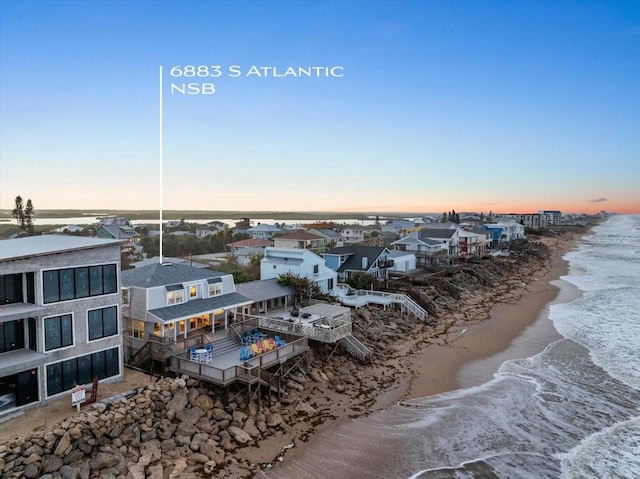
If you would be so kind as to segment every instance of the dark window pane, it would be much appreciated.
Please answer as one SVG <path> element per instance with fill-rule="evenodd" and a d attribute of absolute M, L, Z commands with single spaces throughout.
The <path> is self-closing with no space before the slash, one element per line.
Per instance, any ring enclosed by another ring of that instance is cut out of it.
<path fill-rule="evenodd" d="M 111 307 L 103 309 L 103 331 L 105 337 L 110 336 L 116 335 L 118 332 L 117 311 L 117 307 Z"/>
<path fill-rule="evenodd" d="M 93 375 L 98 377 L 98 379 L 104 379 L 106 376 L 105 351 L 101 351 L 92 354 L 93 370 Z"/>
<path fill-rule="evenodd" d="M 117 290 L 116 265 L 103 265 L 104 290 L 104 294 L 111 293 L 115 293 Z"/>
<path fill-rule="evenodd" d="M 35 275 L 33 272 L 29 272 L 26 276 L 27 280 L 27 302 L 32 303 L 30 304 L 35 304 Z"/>
<path fill-rule="evenodd" d="M 43 274 L 43 280 L 44 302 L 49 303 L 59 301 L 58 276 L 58 271 L 45 271 Z"/>
<path fill-rule="evenodd" d="M 73 388 L 77 383 L 77 361 L 74 357 L 74 359 L 62 362 L 63 382 L 62 386 L 65 391 Z"/>
<path fill-rule="evenodd" d="M 77 358 L 78 362 L 78 384 L 81 385 L 87 384 L 92 382 L 92 374 L 91 357 L 92 356 L 88 355 Z"/>
<path fill-rule="evenodd" d="M 63 391 L 62 386 L 62 368 L 61 363 L 55 363 L 47 366 L 47 395 L 50 396 L 59 393 Z"/>
<path fill-rule="evenodd" d="M 90 295 L 94 296 L 103 294 L 103 285 L 102 270 L 102 266 L 93 266 L 89 268 L 90 284 Z"/>
<path fill-rule="evenodd" d="M 72 269 L 59 270 L 60 300 L 67 300 L 75 298 L 75 287 L 74 270 Z"/>
<path fill-rule="evenodd" d="M 106 351 L 106 377 L 110 377 L 118 375 L 120 370 L 120 363 L 118 351 L 118 348 L 113 348 Z"/>
<path fill-rule="evenodd" d="M 76 298 L 89 297 L 89 269 L 86 267 L 75 268 L 75 280 L 76 294 Z"/>
<path fill-rule="evenodd" d="M 62 339 L 61 337 L 62 346 L 69 346 L 73 344 L 73 336 L 72 315 L 65 315 L 61 317 L 61 333 Z"/>
<path fill-rule="evenodd" d="M 60 321 L 60 316 L 48 318 L 44 320 L 45 340 L 45 350 L 49 350 L 59 348 L 62 346 L 62 339 Z"/>
<path fill-rule="evenodd" d="M 88 320 L 89 340 L 94 340 L 103 337 L 103 331 L 102 310 L 93 310 L 88 312 Z"/>

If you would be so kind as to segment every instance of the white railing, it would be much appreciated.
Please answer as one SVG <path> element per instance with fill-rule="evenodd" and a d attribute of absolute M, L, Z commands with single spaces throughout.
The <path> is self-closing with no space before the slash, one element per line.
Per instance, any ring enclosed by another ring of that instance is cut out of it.
<path fill-rule="evenodd" d="M 404 294 L 371 290 L 364 290 L 362 289 L 356 290 L 346 284 L 340 283 L 337 288 L 342 291 L 346 291 L 349 296 L 384 298 L 395 304 L 399 304 L 409 312 L 425 323 L 428 321 L 428 312 L 410 297 Z"/>
<path fill-rule="evenodd" d="M 369 357 L 371 353 L 369 349 L 362 343 L 356 338 L 352 335 L 349 335 L 341 340 L 341 342 L 345 347 L 348 353 L 362 361 L 366 361 Z"/>
<path fill-rule="evenodd" d="M 315 324 L 285 320 L 268 317 L 257 317 L 258 321 L 258 327 L 270 330 L 280 331 L 284 333 L 288 333 L 327 343 L 334 343 L 351 334 L 352 330 L 352 324 L 351 320 L 338 318 L 317 320 Z"/>

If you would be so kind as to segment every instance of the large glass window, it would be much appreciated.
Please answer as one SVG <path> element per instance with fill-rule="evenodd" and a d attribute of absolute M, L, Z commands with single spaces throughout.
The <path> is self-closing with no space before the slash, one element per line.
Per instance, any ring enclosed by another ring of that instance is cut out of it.
<path fill-rule="evenodd" d="M 24 322 L 23 318 L 18 320 L 8 321 L 0 323 L 0 353 L 24 348 Z"/>
<path fill-rule="evenodd" d="M 116 305 L 111 307 L 88 311 L 88 319 L 89 341 L 116 335 L 118 332 L 117 309 Z"/>
<path fill-rule="evenodd" d="M 73 345 L 73 335 L 72 316 L 69 314 L 47 318 L 44 320 L 45 342 L 45 350 L 47 351 Z"/>
<path fill-rule="evenodd" d="M 23 301 L 22 286 L 22 274 L 9 274 L 7 275 L 0 275 L 0 305 L 14 303 L 18 303 Z"/>
<path fill-rule="evenodd" d="M 49 303 L 93 296 L 115 293 L 117 290 L 117 269 L 115 264 L 103 265 L 44 271 L 43 278 L 44 302 Z"/>
<path fill-rule="evenodd" d="M 209 284 L 209 297 L 220 295 L 222 292 L 222 284 L 220 283 L 212 283 L 214 284 Z"/>
<path fill-rule="evenodd" d="M 76 385 L 88 384 L 92 382 L 94 375 L 101 379 L 118 375 L 120 370 L 120 358 L 118 348 L 113 348 L 108 350 L 96 352 L 91 354 L 53 364 L 49 364 L 46 368 L 47 386 L 47 395 L 51 396 L 71 389 Z"/>
<path fill-rule="evenodd" d="M 76 296 L 77 298 L 88 297 L 89 295 L 89 267 L 81 267 L 79 268 L 75 268 L 75 276 Z"/>
<path fill-rule="evenodd" d="M 65 270 L 61 270 L 58 272 L 59 274 L 60 300 L 67 300 L 75 298 L 75 277 L 73 269 L 67 269 Z"/>
<path fill-rule="evenodd" d="M 43 280 L 44 302 L 49 303 L 59 301 L 59 288 L 58 271 L 45 271 L 43 274 Z"/>

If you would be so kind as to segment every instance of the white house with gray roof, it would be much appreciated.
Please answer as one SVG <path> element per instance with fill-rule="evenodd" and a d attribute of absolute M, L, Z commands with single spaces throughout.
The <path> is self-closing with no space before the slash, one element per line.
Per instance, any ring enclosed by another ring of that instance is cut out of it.
<path fill-rule="evenodd" d="M 275 226 L 261 223 L 256 226 L 250 228 L 246 230 L 246 233 L 250 235 L 254 239 L 270 240 L 275 234 L 279 234 L 284 232 L 283 230 Z"/>
<path fill-rule="evenodd" d="M 326 266 L 323 258 L 306 249 L 280 248 L 267 247 L 265 250 L 265 255 L 260 264 L 260 274 L 261 280 L 274 279 L 279 277 L 280 275 L 289 273 L 306 278 L 310 281 L 317 284 L 323 293 L 330 293 L 337 284 L 337 276 L 336 272 Z"/>
<path fill-rule="evenodd" d="M 237 292 L 232 275 L 181 264 L 158 263 L 124 271 L 122 275 L 123 293 L 123 311 L 132 340 L 132 346 L 135 351 L 140 348 L 151 338 L 170 342 L 186 338 L 191 334 L 227 329 L 235 311 L 239 308 L 250 305 L 252 301 Z"/>
<path fill-rule="evenodd" d="M 391 245 L 395 250 L 413 253 L 416 259 L 416 267 L 425 267 L 439 264 L 448 254 L 447 245 L 440 240 L 431 239 L 422 237 L 418 231 L 412 231 L 409 235 L 405 236 L 398 240 L 394 241 Z"/>

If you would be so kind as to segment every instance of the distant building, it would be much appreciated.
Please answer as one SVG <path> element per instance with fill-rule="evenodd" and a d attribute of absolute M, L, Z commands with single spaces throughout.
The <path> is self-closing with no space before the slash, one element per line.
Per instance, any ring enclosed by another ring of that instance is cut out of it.
<path fill-rule="evenodd" d="M 517 215 L 516 221 L 521 224 L 523 224 L 526 228 L 535 229 L 543 229 L 548 228 L 549 224 L 549 217 L 545 214 L 521 214 Z"/>
<path fill-rule="evenodd" d="M 0 411 L 17 410 L 70 393 L 75 385 L 90 385 L 95 377 L 100 381 L 121 379 L 123 375 L 123 351 L 121 315 L 120 270 L 121 241 L 64 235 L 50 234 L 0 241 L 0 395 Z"/>
<path fill-rule="evenodd" d="M 553 225 L 561 223 L 562 219 L 562 215 L 561 211 L 553 210 L 543 210 L 538 213 L 543 214 L 547 216 L 549 225 Z"/>
<path fill-rule="evenodd" d="M 278 234 L 283 233 L 283 230 L 275 226 L 261 223 L 254 227 L 252 227 L 246 230 L 246 233 L 250 235 L 254 239 L 270 240 L 274 235 Z"/>
<path fill-rule="evenodd" d="M 249 239 L 241 240 L 227 244 L 227 246 L 230 252 L 235 258 L 239 265 L 248 265 L 254 257 L 260 256 L 264 257 L 266 248 L 273 246 L 273 240 Z"/>
<path fill-rule="evenodd" d="M 362 242 L 364 239 L 364 230 L 360 228 L 351 227 L 347 227 L 342 229 L 341 234 L 345 246 L 350 245 L 356 244 Z"/>

